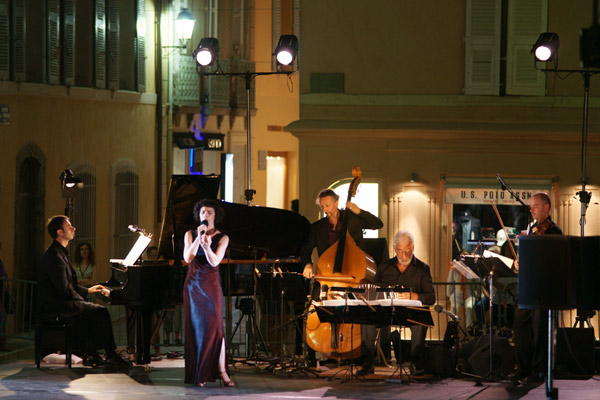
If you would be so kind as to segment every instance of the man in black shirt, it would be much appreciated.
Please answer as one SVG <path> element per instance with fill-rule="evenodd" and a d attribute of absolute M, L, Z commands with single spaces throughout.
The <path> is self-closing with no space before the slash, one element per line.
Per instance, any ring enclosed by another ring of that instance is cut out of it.
<path fill-rule="evenodd" d="M 326 216 L 315 222 L 311 225 L 309 235 L 301 251 L 301 260 L 304 267 L 303 275 L 307 278 L 311 278 L 314 274 L 314 270 L 311 257 L 313 251 L 316 246 L 319 257 L 332 245 L 339 239 L 343 215 L 348 214 L 348 232 L 358 246 L 364 250 L 363 245 L 363 229 L 379 229 L 383 227 L 383 223 L 379 218 L 368 212 L 360 209 L 357 205 L 351 202 L 347 202 L 345 211 L 338 208 L 339 197 L 332 189 L 324 189 L 318 194 L 317 202 Z"/>
<path fill-rule="evenodd" d="M 398 294 L 401 299 L 420 300 L 423 305 L 433 305 L 435 301 L 435 293 L 429 266 L 414 256 L 414 236 L 406 230 L 399 230 L 394 237 L 394 249 L 397 256 L 382 263 L 378 268 L 375 278 L 375 284 L 382 286 L 402 286 L 411 291 Z M 422 375 L 424 366 L 423 353 L 427 327 L 415 324 L 410 327 L 411 331 L 411 374 Z M 359 375 L 365 375 L 373 371 L 373 362 L 375 355 L 375 329 L 371 326 L 364 326 L 361 330 L 362 339 L 361 348 L 364 359 L 364 364 L 358 372 Z M 382 334 L 380 339 L 387 340 L 387 334 Z"/>
<path fill-rule="evenodd" d="M 537 309 L 532 310 L 516 308 L 513 325 L 515 350 L 518 368 L 512 376 L 513 380 L 520 380 L 526 378 L 531 381 L 541 381 L 545 370 L 545 358 L 548 333 L 547 326 L 547 310 Z M 533 195 L 530 201 L 530 211 L 534 221 L 528 228 L 527 235 L 554 234 L 562 235 L 562 230 L 550 219 L 551 202 L 550 198 L 544 191 Z"/>
<path fill-rule="evenodd" d="M 84 300 L 90 293 L 107 293 L 108 289 L 101 285 L 95 285 L 89 288 L 79 285 L 77 279 L 75 271 L 70 262 L 67 247 L 69 242 L 74 238 L 76 228 L 71 225 L 69 218 L 63 215 L 58 215 L 53 217 L 48 221 L 47 228 L 53 242 L 44 253 L 38 268 L 38 317 L 43 321 L 54 320 L 64 318 L 72 318 L 75 332 L 75 339 L 82 339 L 83 343 L 75 344 L 85 348 L 79 349 L 84 352 L 84 364 L 90 366 L 98 366 L 105 363 L 96 353 L 97 348 L 104 348 L 107 356 L 106 365 L 121 367 L 129 365 L 122 358 L 117 355 L 110 315 L 105 307 Z"/>

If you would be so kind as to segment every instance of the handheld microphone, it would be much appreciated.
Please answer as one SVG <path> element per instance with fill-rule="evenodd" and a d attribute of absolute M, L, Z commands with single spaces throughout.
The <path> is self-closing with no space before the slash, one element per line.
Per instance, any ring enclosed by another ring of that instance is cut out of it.
<path fill-rule="evenodd" d="M 457 315 L 447 310 L 444 310 L 442 306 L 438 304 L 434 306 L 434 310 L 439 313 L 443 313 L 447 315 L 454 320 L 460 320 L 460 317 Z"/>
<path fill-rule="evenodd" d="M 507 186 L 500 175 L 501 174 L 497 174 L 497 179 L 499 182 L 502 190 L 507 190 Z"/>
<path fill-rule="evenodd" d="M 207 220 L 203 220 L 200 222 L 200 226 L 204 225 L 205 226 L 207 227 L 205 229 L 201 229 L 201 232 L 199 233 L 203 234 L 205 233 L 208 227 L 208 222 Z"/>

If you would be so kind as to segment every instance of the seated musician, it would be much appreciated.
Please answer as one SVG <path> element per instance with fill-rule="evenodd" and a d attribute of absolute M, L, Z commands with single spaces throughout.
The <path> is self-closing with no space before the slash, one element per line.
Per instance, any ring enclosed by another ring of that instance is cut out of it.
<path fill-rule="evenodd" d="M 411 291 L 399 293 L 399 299 L 405 299 L 420 300 L 423 305 L 433 305 L 435 301 L 435 294 L 429 266 L 414 256 L 414 237 L 409 231 L 401 230 L 394 235 L 394 249 L 397 256 L 382 263 L 378 268 L 375 278 L 375 284 L 382 286 L 402 286 Z M 424 372 L 424 361 L 423 356 L 427 327 L 422 325 L 415 324 L 411 326 L 411 374 L 421 376 Z M 375 341 L 375 327 L 371 325 L 362 325 L 361 330 L 362 343 L 361 350 L 364 361 L 357 374 L 363 376 L 374 372 L 374 359 L 376 354 Z M 386 330 L 381 329 L 380 340 L 388 336 Z"/>
<path fill-rule="evenodd" d="M 53 241 L 43 255 L 37 271 L 38 289 L 38 318 L 43 321 L 52 321 L 58 318 L 72 318 L 76 338 L 83 338 L 84 343 L 75 344 L 74 349 L 84 351 L 84 365 L 96 367 L 104 364 L 116 367 L 122 367 L 130 365 L 116 353 L 116 347 L 110 315 L 106 307 L 84 300 L 90 293 L 104 293 L 107 289 L 101 285 L 94 285 L 89 288 L 79 285 L 74 269 L 69 259 L 68 244 L 74 237 L 76 228 L 71 225 L 69 218 L 63 215 L 58 215 L 49 219 L 47 226 L 48 231 Z M 103 348 L 106 352 L 106 360 L 102 359 L 96 352 L 98 348 Z"/>

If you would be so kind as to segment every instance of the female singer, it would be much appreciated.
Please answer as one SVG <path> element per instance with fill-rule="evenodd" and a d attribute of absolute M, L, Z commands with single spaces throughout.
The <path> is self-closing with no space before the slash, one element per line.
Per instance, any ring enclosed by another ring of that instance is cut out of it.
<path fill-rule="evenodd" d="M 228 236 L 218 231 L 215 227 L 223 218 L 223 209 L 217 200 L 205 199 L 197 203 L 194 208 L 194 218 L 201 224 L 194 230 L 187 231 L 185 235 L 184 260 L 190 265 L 184 286 L 185 344 L 185 383 L 203 386 L 208 381 L 214 382 L 217 377 L 221 378 L 225 386 L 234 386 L 227 372 L 226 357 L 222 315 L 223 295 L 220 280 L 219 265 L 225 254 L 229 241 Z"/>

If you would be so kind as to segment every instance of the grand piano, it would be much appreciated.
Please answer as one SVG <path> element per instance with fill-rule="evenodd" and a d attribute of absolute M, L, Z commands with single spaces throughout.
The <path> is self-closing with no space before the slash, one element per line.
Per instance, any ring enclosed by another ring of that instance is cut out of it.
<path fill-rule="evenodd" d="M 171 308 L 183 303 L 183 285 L 188 268 L 183 263 L 184 233 L 197 226 L 192 214 L 194 205 L 203 198 L 217 198 L 220 182 L 220 176 L 186 175 L 173 175 L 170 181 L 167 207 L 163 219 L 158 247 L 158 260 L 150 260 L 137 263 L 125 269 L 118 266 L 113 266 L 111 279 L 107 282 L 107 286 L 123 288 L 111 292 L 111 304 L 123 305 L 130 308 L 136 314 L 136 364 L 149 364 L 151 359 L 150 355 L 151 339 L 160 323 L 153 330 L 152 317 L 156 312 L 166 308 Z M 246 294 L 251 289 L 242 283 L 235 281 L 232 271 L 235 260 L 266 263 L 280 259 L 292 260 L 297 256 L 308 233 L 310 224 L 306 218 L 297 213 L 286 210 L 222 202 L 225 218 L 218 228 L 229 236 L 230 242 L 226 257 L 221 267 L 224 295 Z"/>

